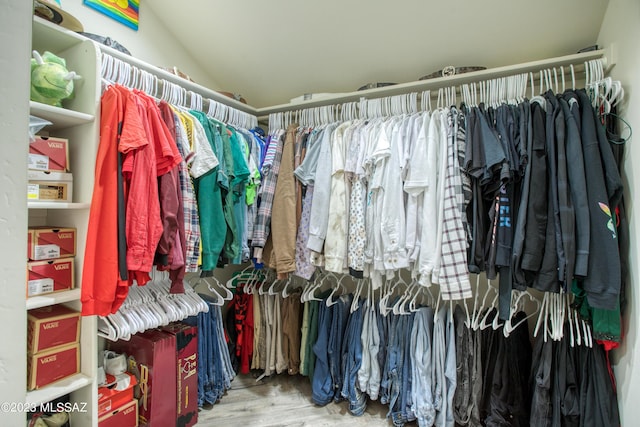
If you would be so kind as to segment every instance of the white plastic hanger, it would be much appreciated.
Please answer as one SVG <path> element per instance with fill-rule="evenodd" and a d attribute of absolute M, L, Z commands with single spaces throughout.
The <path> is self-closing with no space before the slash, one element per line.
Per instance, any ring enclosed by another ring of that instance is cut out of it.
<path fill-rule="evenodd" d="M 350 309 L 350 313 L 354 313 L 358 309 L 359 305 L 359 301 L 362 294 L 363 289 L 365 285 L 365 279 L 357 279 L 356 291 L 354 293 L 353 300 Z M 368 286 L 367 290 L 372 287 Z"/>
<path fill-rule="evenodd" d="M 512 290 L 512 302 L 510 318 L 505 322 L 503 330 L 504 336 L 507 337 L 522 324 L 527 321 L 538 313 L 541 307 L 540 301 L 527 291 L 520 291 Z M 530 302 L 535 303 L 536 307 L 534 311 L 525 317 L 514 325 L 512 324 L 513 316 L 519 312 L 524 310 L 524 303 L 525 299 L 529 299 Z"/>
<path fill-rule="evenodd" d="M 337 284 L 332 290 L 331 294 L 327 297 L 326 302 L 326 306 L 329 307 L 337 303 L 339 298 L 336 298 L 334 301 L 332 297 L 336 296 L 336 292 L 340 290 L 343 294 L 338 294 L 337 296 L 344 294 L 346 292 L 346 288 L 343 284 L 342 282 L 346 276 L 343 275 L 343 276 L 338 279 Z"/>

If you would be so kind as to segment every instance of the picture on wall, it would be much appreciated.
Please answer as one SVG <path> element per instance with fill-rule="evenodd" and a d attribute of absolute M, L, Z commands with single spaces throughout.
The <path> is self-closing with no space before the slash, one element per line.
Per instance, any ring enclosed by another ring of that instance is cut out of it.
<path fill-rule="evenodd" d="M 139 6 L 140 0 L 83 0 L 84 4 L 135 30 L 138 31 L 139 13 Z"/>

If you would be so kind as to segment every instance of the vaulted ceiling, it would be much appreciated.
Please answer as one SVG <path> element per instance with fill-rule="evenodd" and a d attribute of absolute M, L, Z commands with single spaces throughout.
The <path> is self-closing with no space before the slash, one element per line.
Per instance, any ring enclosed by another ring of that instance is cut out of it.
<path fill-rule="evenodd" d="M 595 44 L 608 0 L 438 0 L 400 0 L 390 1 L 320 0 L 314 1 L 264 0 L 150 0 L 147 4 L 180 42 L 225 90 L 242 94 L 251 105 L 258 107 L 284 103 L 305 93 L 348 92 L 372 82 L 409 82 L 449 65 L 495 67 L 574 53 L 583 48 Z"/>

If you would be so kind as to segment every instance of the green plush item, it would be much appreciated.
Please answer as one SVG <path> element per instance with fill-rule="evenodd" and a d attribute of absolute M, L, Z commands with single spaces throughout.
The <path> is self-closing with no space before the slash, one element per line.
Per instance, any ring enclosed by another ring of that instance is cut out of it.
<path fill-rule="evenodd" d="M 73 94 L 74 88 L 74 80 L 81 78 L 75 72 L 67 70 L 65 59 L 57 56 L 47 50 L 42 56 L 34 49 L 31 63 L 31 85 L 30 96 L 31 100 L 42 103 L 55 106 L 62 107 L 62 100 L 70 98 Z"/>

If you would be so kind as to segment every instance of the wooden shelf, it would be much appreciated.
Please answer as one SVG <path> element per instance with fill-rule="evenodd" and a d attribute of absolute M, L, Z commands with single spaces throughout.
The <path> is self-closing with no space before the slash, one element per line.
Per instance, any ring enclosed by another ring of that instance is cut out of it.
<path fill-rule="evenodd" d="M 31 209 L 78 209 L 78 210 L 90 208 L 90 203 L 76 203 L 56 202 L 34 201 L 28 201 L 28 208 Z"/>
<path fill-rule="evenodd" d="M 41 389 L 27 392 L 26 399 L 26 403 L 30 405 L 39 405 L 45 403 L 82 388 L 90 385 L 94 382 L 91 378 L 83 374 L 79 373 L 54 383 Z"/>
<path fill-rule="evenodd" d="M 43 295 L 40 295 L 27 298 L 26 302 L 26 306 L 27 310 L 58 304 L 73 301 L 80 299 L 81 291 L 79 288 L 70 290 Z"/>
<path fill-rule="evenodd" d="M 45 130 L 56 130 L 93 122 L 96 117 L 93 115 L 40 103 L 38 102 L 30 101 L 30 114 L 49 121 L 53 123 L 53 125 L 47 126 Z"/>

